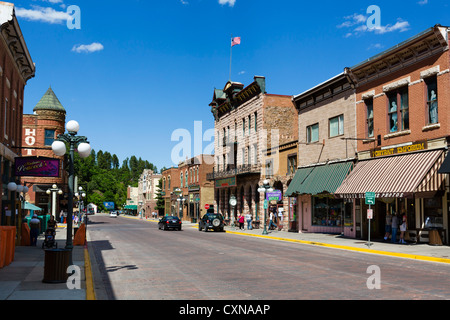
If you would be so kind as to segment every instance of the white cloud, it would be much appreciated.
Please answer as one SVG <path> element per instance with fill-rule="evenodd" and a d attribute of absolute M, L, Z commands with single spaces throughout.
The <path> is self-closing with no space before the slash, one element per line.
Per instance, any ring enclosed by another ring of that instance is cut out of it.
<path fill-rule="evenodd" d="M 236 1 L 237 0 L 219 0 L 219 4 L 224 5 L 228 4 L 231 7 L 233 7 Z"/>
<path fill-rule="evenodd" d="M 184 0 L 180 0 L 180 2 L 184 5 L 190 4 L 189 3 L 189 2 Z"/>
<path fill-rule="evenodd" d="M 38 21 L 53 24 L 58 24 L 67 23 L 67 20 L 72 18 L 67 12 L 57 11 L 52 8 L 47 7 L 47 8 L 42 7 L 38 6 L 33 6 L 33 9 L 16 8 L 15 10 L 16 16 L 30 21 Z"/>
<path fill-rule="evenodd" d="M 428 4 L 428 0 L 422 0 L 417 3 L 420 5 L 424 5 Z"/>
<path fill-rule="evenodd" d="M 354 14 L 349 16 L 344 17 L 345 21 L 337 26 L 337 28 L 351 28 L 352 30 L 346 33 L 344 37 L 347 38 L 353 36 L 357 36 L 367 32 L 373 32 L 376 34 L 383 34 L 396 31 L 400 32 L 404 32 L 410 29 L 410 25 L 408 21 L 403 21 L 400 17 L 394 25 L 386 24 L 388 25 L 382 25 L 375 27 L 369 28 L 367 25 L 367 21 L 368 17 L 362 14 Z"/>
<path fill-rule="evenodd" d="M 87 45 L 82 45 L 74 46 L 72 49 L 73 52 L 82 53 L 90 53 L 103 50 L 104 48 L 104 46 L 100 43 L 94 42 L 94 43 Z"/>

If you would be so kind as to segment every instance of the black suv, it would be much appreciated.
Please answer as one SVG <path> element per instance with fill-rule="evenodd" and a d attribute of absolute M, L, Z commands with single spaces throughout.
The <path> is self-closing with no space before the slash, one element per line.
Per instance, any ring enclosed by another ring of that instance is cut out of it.
<path fill-rule="evenodd" d="M 206 213 L 199 222 L 198 227 L 201 232 L 203 228 L 205 232 L 209 229 L 213 229 L 215 231 L 224 231 L 224 220 L 223 216 L 219 213 Z"/>

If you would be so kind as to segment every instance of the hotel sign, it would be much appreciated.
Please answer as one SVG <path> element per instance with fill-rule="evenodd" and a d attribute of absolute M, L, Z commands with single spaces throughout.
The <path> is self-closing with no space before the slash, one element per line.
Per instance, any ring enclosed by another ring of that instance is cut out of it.
<path fill-rule="evenodd" d="M 215 186 L 216 188 L 227 187 L 232 187 L 236 186 L 236 177 L 229 177 L 231 178 L 221 179 L 215 180 Z"/>
<path fill-rule="evenodd" d="M 385 149 L 379 149 L 381 148 L 373 149 L 371 151 L 371 157 L 373 158 L 392 155 L 396 154 L 400 154 L 418 151 L 425 150 L 428 148 L 427 141 L 419 141 L 417 142 L 413 142 L 412 144 L 408 145 L 399 146 Z"/>

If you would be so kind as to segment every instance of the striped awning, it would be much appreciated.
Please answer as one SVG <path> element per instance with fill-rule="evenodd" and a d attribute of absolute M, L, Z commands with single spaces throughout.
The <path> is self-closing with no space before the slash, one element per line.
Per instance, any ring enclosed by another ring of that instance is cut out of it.
<path fill-rule="evenodd" d="M 303 168 L 298 169 L 286 192 L 286 196 L 289 197 L 302 194 L 308 194 L 315 195 L 325 193 L 334 193 L 351 170 L 353 166 L 353 161 L 345 161 L 347 162 L 329 163 L 323 165 L 319 165 L 311 167 Z"/>
<path fill-rule="evenodd" d="M 338 189 L 336 190 L 335 195 L 341 198 L 364 198 L 366 192 L 375 192 L 377 198 L 411 197 L 415 194 L 427 192 L 435 192 L 441 190 L 445 176 L 437 173 L 444 159 L 444 154 L 443 150 L 435 150 L 431 151 L 421 152 L 386 157 L 360 161 Z"/>

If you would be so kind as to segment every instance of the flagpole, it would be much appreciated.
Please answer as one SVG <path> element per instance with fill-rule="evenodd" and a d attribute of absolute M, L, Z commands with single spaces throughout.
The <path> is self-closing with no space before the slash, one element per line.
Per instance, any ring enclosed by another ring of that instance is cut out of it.
<path fill-rule="evenodd" d="M 230 62 L 229 77 L 229 81 L 231 81 L 231 75 L 232 59 L 232 47 L 233 47 L 231 42 L 233 38 L 232 39 L 232 35 L 231 33 L 230 44 Z"/>

